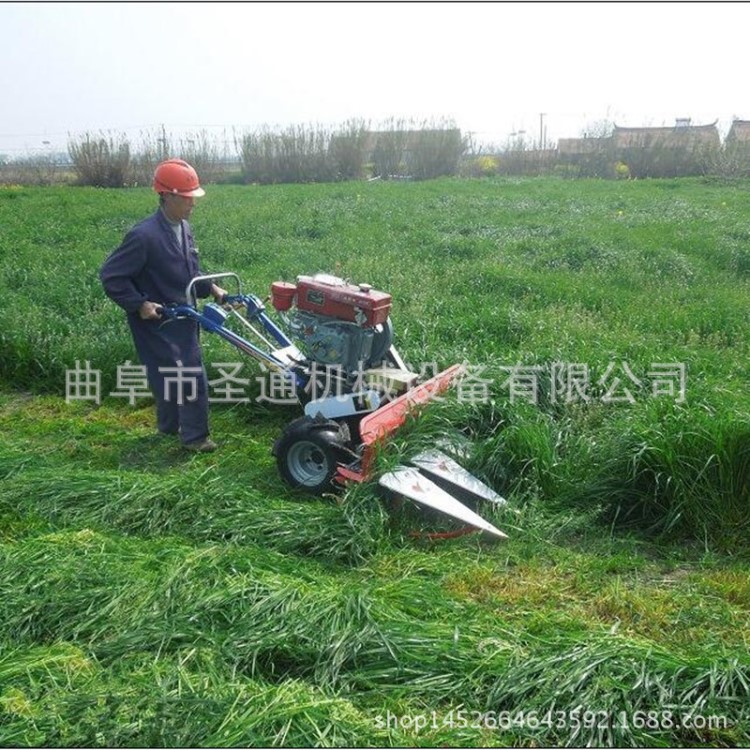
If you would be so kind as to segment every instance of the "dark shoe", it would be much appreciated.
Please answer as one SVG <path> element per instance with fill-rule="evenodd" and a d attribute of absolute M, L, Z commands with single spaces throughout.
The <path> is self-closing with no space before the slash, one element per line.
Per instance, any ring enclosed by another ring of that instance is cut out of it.
<path fill-rule="evenodd" d="M 189 443 L 183 445 L 184 449 L 193 452 L 206 453 L 215 451 L 218 447 L 216 443 L 207 437 L 206 439 Z"/>

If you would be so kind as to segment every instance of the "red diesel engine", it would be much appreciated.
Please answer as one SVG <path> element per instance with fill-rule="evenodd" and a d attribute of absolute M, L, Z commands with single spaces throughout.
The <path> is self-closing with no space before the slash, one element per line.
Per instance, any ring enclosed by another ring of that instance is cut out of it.
<path fill-rule="evenodd" d="M 287 315 L 289 327 L 296 339 L 301 350 L 313 361 L 330 366 L 340 366 L 347 374 L 378 365 L 390 348 L 392 336 L 389 318 L 392 295 L 372 289 L 368 284 L 353 285 L 335 276 L 324 274 L 312 276 L 298 276 L 296 284 L 285 282 L 273 282 L 271 289 L 271 302 L 276 310 Z"/>
<path fill-rule="evenodd" d="M 285 282 L 275 282 L 272 286 L 272 304 L 278 310 L 288 310 L 295 300 L 297 309 L 343 321 L 354 322 L 365 327 L 369 327 L 385 323 L 389 316 L 391 305 L 391 295 L 386 293 L 374 290 L 368 284 L 352 285 L 337 277 L 324 274 L 313 276 L 298 276 L 296 285 Z"/>

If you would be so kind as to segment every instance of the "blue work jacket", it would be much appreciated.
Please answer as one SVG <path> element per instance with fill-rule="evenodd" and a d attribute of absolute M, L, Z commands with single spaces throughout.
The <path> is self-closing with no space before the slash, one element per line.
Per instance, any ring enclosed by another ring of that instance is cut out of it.
<path fill-rule="evenodd" d="M 100 271 L 100 278 L 107 295 L 129 313 L 136 313 L 145 300 L 164 305 L 186 303 L 185 290 L 191 280 L 201 274 L 198 257 L 189 223 L 182 220 L 182 228 L 184 249 L 179 246 L 173 227 L 159 208 L 155 213 L 132 228 L 126 235 L 121 245 L 108 256 Z M 211 281 L 202 281 L 194 286 L 199 298 L 210 295 Z"/>

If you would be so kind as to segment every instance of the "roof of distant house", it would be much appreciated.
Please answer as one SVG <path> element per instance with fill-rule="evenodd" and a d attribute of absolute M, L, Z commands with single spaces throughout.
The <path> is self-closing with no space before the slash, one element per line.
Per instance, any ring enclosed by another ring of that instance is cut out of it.
<path fill-rule="evenodd" d="M 750 121 L 737 119 L 733 121 L 727 136 L 726 141 L 731 143 L 733 141 L 741 141 L 743 142 L 750 141 Z"/>
<path fill-rule="evenodd" d="M 617 147 L 641 147 L 658 144 L 662 146 L 673 147 L 683 147 L 690 144 L 703 143 L 711 145 L 719 145 L 720 141 L 719 133 L 715 122 L 707 125 L 691 125 L 689 120 L 678 120 L 676 125 L 672 126 L 652 127 L 622 127 L 615 125 L 612 136 L 613 144 Z"/>

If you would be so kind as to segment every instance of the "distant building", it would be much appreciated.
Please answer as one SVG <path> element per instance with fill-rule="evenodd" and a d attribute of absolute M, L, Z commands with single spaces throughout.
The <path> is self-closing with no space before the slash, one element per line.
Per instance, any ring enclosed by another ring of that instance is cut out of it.
<path fill-rule="evenodd" d="M 735 119 L 732 124 L 725 140 L 725 145 L 728 147 L 737 144 L 748 144 L 750 147 L 750 121 Z"/>
<path fill-rule="evenodd" d="M 695 126 L 691 124 L 691 120 L 687 118 L 676 119 L 675 125 L 670 127 L 622 127 L 615 125 L 611 138 L 613 148 L 618 149 L 647 148 L 678 149 L 692 151 L 698 148 L 719 148 L 721 143 L 716 121 L 712 124 Z"/>
<path fill-rule="evenodd" d="M 725 173 L 745 177 L 750 176 L 750 121 L 734 119 L 725 140 L 725 146 L 723 156 L 723 165 Z"/>
<path fill-rule="evenodd" d="M 564 138 L 558 140 L 558 154 L 561 156 L 567 156 L 590 155 L 600 153 L 605 146 L 609 145 L 611 139 L 599 137 L 586 137 L 582 138 Z"/>
<path fill-rule="evenodd" d="M 561 139 L 558 143 L 558 154 L 561 162 L 579 170 L 581 174 L 600 176 L 611 174 L 619 161 L 627 166 L 632 177 L 672 177 L 704 173 L 710 160 L 721 149 L 721 142 L 716 123 L 693 126 L 689 118 L 678 118 L 674 126 L 660 127 L 623 127 L 615 125 L 611 135 L 606 137 Z"/>
<path fill-rule="evenodd" d="M 627 128 L 615 125 L 612 137 L 612 152 L 616 159 L 627 165 L 632 177 L 673 177 L 702 174 L 706 172 L 712 161 L 721 149 L 721 139 L 715 123 L 693 126 L 688 118 L 676 119 L 675 125 L 670 127 Z"/>
<path fill-rule="evenodd" d="M 566 138 L 558 141 L 557 157 L 560 165 L 572 175 L 590 177 L 607 177 L 612 175 L 615 161 L 611 155 L 611 137 L 600 136 L 600 137 Z"/>

